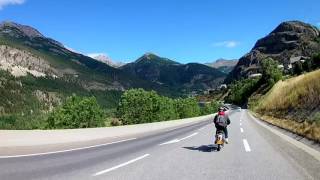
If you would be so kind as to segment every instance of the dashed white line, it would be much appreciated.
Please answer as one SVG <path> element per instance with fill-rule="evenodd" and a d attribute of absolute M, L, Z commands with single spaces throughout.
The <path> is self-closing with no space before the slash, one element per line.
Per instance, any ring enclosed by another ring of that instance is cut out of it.
<path fill-rule="evenodd" d="M 160 146 L 170 144 L 176 143 L 180 141 L 181 140 L 176 139 L 171 140 L 160 144 L 159 143 Z"/>
<path fill-rule="evenodd" d="M 196 132 L 192 134 L 183 138 L 179 139 L 175 139 L 162 143 L 158 145 L 160 146 L 170 144 L 177 143 L 183 140 L 185 140 L 194 136 L 198 134 L 198 132 Z"/>
<path fill-rule="evenodd" d="M 245 132 L 244 131 L 243 128 L 240 128 L 241 133 Z"/>
<path fill-rule="evenodd" d="M 0 159 L 11 158 L 23 157 L 36 156 L 46 155 L 53 154 L 68 152 L 73 151 L 88 149 L 98 147 L 105 146 L 118 143 L 134 140 L 137 138 L 131 138 L 129 139 L 121 140 L 113 142 L 107 143 L 96 145 L 84 147 L 71 149 L 64 150 L 58 151 L 46 152 L 42 153 L 28 154 L 20 155 L 4 156 L 0 156 Z"/>
<path fill-rule="evenodd" d="M 147 157 L 151 155 L 150 154 L 146 154 L 142 156 L 141 156 L 126 162 L 113 167 L 107 169 L 102 171 L 100 171 L 92 175 L 93 176 L 98 176 L 109 172 L 125 166 L 135 162 L 142 159 Z"/>
<path fill-rule="evenodd" d="M 247 140 L 245 139 L 243 139 L 243 141 L 244 147 L 246 152 L 251 152 L 251 149 L 249 145 Z"/>
<path fill-rule="evenodd" d="M 242 126 L 242 123 L 240 123 L 240 126 Z"/>
<path fill-rule="evenodd" d="M 197 132 L 195 133 L 194 133 L 190 135 L 180 139 L 179 141 L 181 141 L 192 137 L 198 134 L 198 132 Z"/>

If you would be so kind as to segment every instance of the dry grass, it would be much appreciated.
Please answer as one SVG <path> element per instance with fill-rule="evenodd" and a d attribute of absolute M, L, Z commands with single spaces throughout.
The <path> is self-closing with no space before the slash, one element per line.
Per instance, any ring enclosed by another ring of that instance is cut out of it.
<path fill-rule="evenodd" d="M 286 115 L 286 113 L 303 111 L 304 112 L 309 112 L 313 113 L 313 111 L 319 110 L 320 102 L 320 70 L 312 72 L 296 77 L 283 81 L 278 82 L 259 102 L 257 107 L 257 111 L 264 114 L 279 114 Z"/>
<path fill-rule="evenodd" d="M 274 117 L 263 115 L 265 116 L 260 116 L 259 118 L 267 122 L 279 127 L 290 131 L 300 135 L 308 138 L 309 139 L 319 142 L 320 142 L 320 127 L 316 122 L 312 123 L 305 121 L 302 123 L 286 119 L 279 119 Z"/>
<path fill-rule="evenodd" d="M 320 142 L 320 70 L 312 72 L 282 81 L 278 82 L 268 93 L 258 100 L 257 104 L 253 110 L 261 116 L 260 118 L 272 124 L 308 138 Z"/>

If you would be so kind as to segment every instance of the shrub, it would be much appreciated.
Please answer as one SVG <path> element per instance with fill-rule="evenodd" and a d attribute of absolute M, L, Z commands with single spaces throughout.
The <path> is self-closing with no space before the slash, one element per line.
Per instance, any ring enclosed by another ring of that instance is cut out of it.
<path fill-rule="evenodd" d="M 115 118 L 113 118 L 110 123 L 111 126 L 118 126 L 122 125 L 122 123 L 119 119 Z"/>
<path fill-rule="evenodd" d="M 49 116 L 47 120 L 48 128 L 84 128 L 97 127 L 104 126 L 104 113 L 98 104 L 94 97 L 84 97 L 84 98 L 73 95 L 73 96 L 69 97 L 63 105 L 52 112 Z"/>
<path fill-rule="evenodd" d="M 238 81 L 237 81 L 230 86 L 232 88 L 230 88 L 231 90 L 229 94 L 225 99 L 225 101 L 238 105 L 240 105 L 240 106 L 247 102 L 248 99 L 252 94 L 254 92 L 259 88 L 261 80 L 256 78 L 254 79 L 245 79 Z"/>
<path fill-rule="evenodd" d="M 163 121 L 175 119 L 182 118 L 192 117 L 200 115 L 200 108 L 195 98 L 177 99 L 176 100 L 163 96 L 159 96 L 156 92 L 152 91 L 146 91 L 142 89 L 132 89 L 125 92 L 122 96 L 120 100 L 119 105 L 117 109 L 117 117 L 121 120 L 123 124 L 132 124 L 147 123 L 159 121 Z"/>
<path fill-rule="evenodd" d="M 267 58 L 261 62 L 262 70 L 262 83 L 267 83 L 270 88 L 277 82 L 282 79 L 282 70 L 278 68 L 278 63 L 271 58 Z"/>
<path fill-rule="evenodd" d="M 186 118 L 198 116 L 202 113 L 200 113 L 200 108 L 196 99 L 194 98 L 188 98 L 184 99 L 177 99 L 176 102 L 176 106 L 179 118 Z"/>
<path fill-rule="evenodd" d="M 220 106 L 220 105 L 219 103 L 215 101 L 211 101 L 210 103 L 204 105 L 204 106 L 201 110 L 201 114 L 204 115 L 212 114 L 217 111 L 217 110 Z"/>

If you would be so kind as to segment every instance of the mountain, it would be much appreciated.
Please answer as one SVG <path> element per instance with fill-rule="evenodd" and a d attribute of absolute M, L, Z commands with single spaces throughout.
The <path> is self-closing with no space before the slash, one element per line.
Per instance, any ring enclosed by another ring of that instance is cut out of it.
<path fill-rule="evenodd" d="M 294 62 L 301 59 L 308 59 L 316 53 L 320 52 L 320 43 L 319 30 L 315 27 L 309 24 L 303 22 L 297 21 L 288 21 L 282 23 L 275 28 L 272 32 L 265 37 L 257 41 L 255 45 L 251 51 L 242 57 L 240 59 L 238 63 L 231 73 L 228 76 L 226 81 L 229 82 L 239 79 L 242 77 L 247 77 L 251 74 L 259 73 L 261 71 L 260 66 L 260 62 L 269 57 L 279 62 L 279 64 L 283 65 L 285 69 L 289 69 Z"/>
<path fill-rule="evenodd" d="M 228 74 L 229 73 L 233 70 L 233 68 L 237 65 L 238 61 L 237 59 L 228 60 L 226 59 L 221 58 L 211 63 L 205 63 L 205 65 L 207 65 L 211 67 L 215 68 L 223 72 Z"/>
<path fill-rule="evenodd" d="M 180 95 L 179 92 L 172 91 L 167 87 L 132 76 L 121 70 L 113 67 L 89 57 L 69 50 L 61 43 L 55 40 L 46 37 L 37 30 L 31 27 L 11 22 L 2 22 L 0 26 L 0 124 L 2 115 L 18 116 L 23 119 L 27 114 L 31 121 L 34 115 L 41 114 L 50 110 L 61 103 L 68 96 L 75 94 L 82 96 L 95 96 L 103 107 L 108 108 L 115 108 L 122 91 L 131 88 L 143 88 L 147 90 L 155 90 L 162 94 L 170 96 L 176 95 Z"/>
<path fill-rule="evenodd" d="M 128 73 L 143 79 L 151 82 L 155 82 L 162 85 L 173 88 L 178 91 L 182 91 L 186 92 L 196 90 L 206 89 L 210 88 L 214 88 L 222 82 L 227 75 L 214 68 L 209 67 L 205 65 L 196 63 L 181 64 L 167 58 L 160 57 L 154 54 L 150 53 L 146 53 L 141 57 L 134 62 L 133 63 L 129 63 L 121 67 L 121 69 Z"/>
<path fill-rule="evenodd" d="M 125 63 L 113 61 L 111 58 L 106 55 L 102 54 L 97 54 L 99 55 L 95 55 L 91 56 L 91 55 L 88 56 L 94 59 L 104 63 L 112 67 L 117 68 L 118 68 L 124 65 Z"/>

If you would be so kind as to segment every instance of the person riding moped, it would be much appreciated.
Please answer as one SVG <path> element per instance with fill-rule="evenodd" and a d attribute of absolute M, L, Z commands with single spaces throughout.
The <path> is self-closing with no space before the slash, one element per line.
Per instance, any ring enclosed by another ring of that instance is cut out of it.
<path fill-rule="evenodd" d="M 219 131 L 223 131 L 225 138 L 225 143 L 227 144 L 229 143 L 228 138 L 228 131 L 227 126 L 230 125 L 231 121 L 230 121 L 229 117 L 225 111 L 226 111 L 226 109 L 222 107 L 219 107 L 218 110 L 218 112 L 216 116 L 215 116 L 213 121 L 215 125 L 216 129 L 216 135 Z"/>

